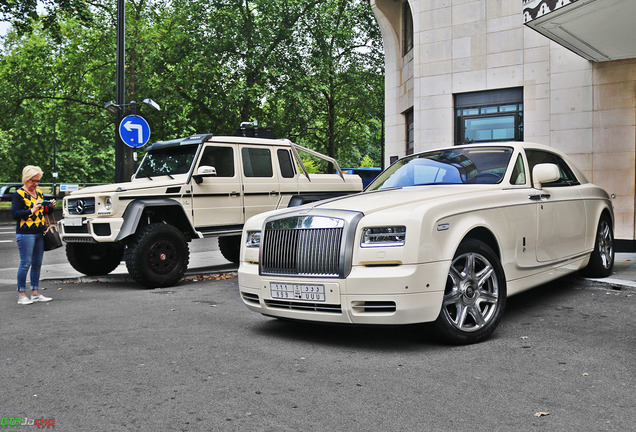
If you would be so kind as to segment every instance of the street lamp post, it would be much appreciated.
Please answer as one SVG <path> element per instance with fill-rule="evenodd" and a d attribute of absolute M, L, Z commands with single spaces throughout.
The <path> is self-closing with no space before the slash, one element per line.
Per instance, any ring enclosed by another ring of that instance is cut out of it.
<path fill-rule="evenodd" d="M 120 107 L 124 105 L 125 95 L 125 0 L 117 0 L 117 27 L 116 50 L 116 100 L 115 104 Z M 126 171 L 126 146 L 117 132 L 117 128 L 124 116 L 123 110 L 116 110 L 115 145 L 115 182 L 121 182 L 130 177 L 131 173 Z"/>

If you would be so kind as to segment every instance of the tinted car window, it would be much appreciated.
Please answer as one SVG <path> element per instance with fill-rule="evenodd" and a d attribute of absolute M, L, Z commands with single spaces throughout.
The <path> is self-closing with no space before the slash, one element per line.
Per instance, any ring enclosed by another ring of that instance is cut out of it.
<path fill-rule="evenodd" d="M 217 177 L 233 177 L 235 173 L 233 149 L 230 147 L 221 147 L 209 146 L 206 147 L 202 156 L 199 166 L 204 166 L 202 165 L 210 166 L 215 168 Z"/>
<path fill-rule="evenodd" d="M 278 159 L 282 177 L 285 178 L 294 178 L 295 174 L 290 153 L 288 150 L 280 149 L 277 152 Z"/>
<path fill-rule="evenodd" d="M 242 147 L 243 170 L 246 177 L 273 177 L 273 171 L 272 167 L 271 154 L 269 149 L 254 148 Z"/>
<path fill-rule="evenodd" d="M 188 172 L 193 161 L 197 148 L 196 146 L 190 145 L 191 146 L 172 147 L 164 148 L 148 152 L 137 172 L 136 178 L 148 177 L 171 174 L 183 174 Z"/>
<path fill-rule="evenodd" d="M 575 176 L 572 171 L 564 160 L 556 154 L 540 150 L 526 150 L 526 154 L 528 158 L 528 162 L 531 174 L 533 169 L 537 164 L 546 163 L 554 164 L 558 166 L 560 173 L 560 179 L 554 182 L 543 184 L 543 186 L 550 187 L 569 186 L 581 184 Z"/>
<path fill-rule="evenodd" d="M 382 173 L 370 186 L 367 190 L 438 184 L 490 184 L 499 183 L 502 179 L 512 155 L 512 149 L 499 147 L 457 147 L 459 148 L 419 154 L 399 160 Z"/>

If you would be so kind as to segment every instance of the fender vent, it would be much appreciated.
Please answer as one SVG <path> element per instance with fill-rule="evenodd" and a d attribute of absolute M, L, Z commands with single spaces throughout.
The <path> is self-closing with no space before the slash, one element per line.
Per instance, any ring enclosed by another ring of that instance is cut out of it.
<path fill-rule="evenodd" d="M 166 193 L 167 194 L 176 194 L 180 192 L 181 188 L 181 186 L 173 186 L 175 187 L 171 187 L 167 188 Z"/>
<path fill-rule="evenodd" d="M 391 313 L 396 312 L 396 306 L 395 302 L 391 301 L 368 301 L 364 302 L 353 302 L 352 307 L 355 312 L 362 313 Z"/>
<path fill-rule="evenodd" d="M 250 303 L 254 303 L 259 304 L 259 297 L 258 295 L 244 292 L 241 292 L 242 297 L 245 302 Z"/>

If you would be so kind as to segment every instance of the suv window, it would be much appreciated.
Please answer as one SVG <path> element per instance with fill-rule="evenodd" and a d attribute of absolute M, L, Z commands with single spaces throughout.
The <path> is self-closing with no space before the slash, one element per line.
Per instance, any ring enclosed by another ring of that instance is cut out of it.
<path fill-rule="evenodd" d="M 246 177 L 273 177 L 271 154 L 269 149 L 253 148 L 244 147 L 241 151 L 242 152 L 243 166 L 243 172 Z"/>
<path fill-rule="evenodd" d="M 289 151 L 284 149 L 278 149 L 277 154 L 282 177 L 285 178 L 294 178 L 295 174 L 292 161 L 291 156 Z"/>
<path fill-rule="evenodd" d="M 235 173 L 233 150 L 231 147 L 223 147 L 207 146 L 204 150 L 199 166 L 207 165 L 216 168 L 216 177 L 234 177 Z"/>
<path fill-rule="evenodd" d="M 549 152 L 538 150 L 526 150 L 530 172 L 532 173 L 533 168 L 538 164 L 545 163 L 550 163 L 558 166 L 560 173 L 560 178 L 554 182 L 545 184 L 542 186 L 550 187 L 571 186 L 580 184 L 571 170 L 564 160 L 557 155 Z"/>
<path fill-rule="evenodd" d="M 172 174 L 183 174 L 189 171 L 195 156 L 197 150 L 197 146 L 192 145 L 177 147 L 169 147 L 147 152 L 136 174 L 137 178 L 149 177 Z"/>

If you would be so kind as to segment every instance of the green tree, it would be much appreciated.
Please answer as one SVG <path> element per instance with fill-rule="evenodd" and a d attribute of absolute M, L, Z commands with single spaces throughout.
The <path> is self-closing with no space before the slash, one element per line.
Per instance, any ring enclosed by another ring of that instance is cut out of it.
<path fill-rule="evenodd" d="M 378 162 L 383 93 L 382 51 L 379 32 L 367 2 L 359 0 L 126 0 L 126 100 L 139 100 L 149 97 L 161 104 L 162 111 L 143 110 L 152 127 L 152 141 L 198 133 L 233 134 L 241 121 L 258 120 L 260 124 L 274 127 L 278 136 L 287 137 L 336 157 L 342 165 L 357 165 L 365 154 Z M 115 48 L 116 0 L 93 0 L 82 8 L 57 11 L 54 25 L 46 24 L 52 17 L 23 16 L 29 31 L 11 31 L 0 40 L 0 82 L 4 83 L 0 100 L 0 180 L 14 181 L 26 163 L 39 164 L 48 173 L 53 169 L 52 149 L 55 136 L 60 182 L 106 182 L 114 180 L 114 116 L 103 109 L 103 104 L 115 96 Z M 3 17 L 11 16 L 14 24 L 22 8 L 2 8 Z M 44 5 L 76 4 L 71 1 L 47 0 Z M 10 0 L 0 0 L 4 6 L 13 4 Z"/>
<path fill-rule="evenodd" d="M 322 151 L 346 165 L 358 165 L 363 154 L 370 154 L 379 164 L 380 158 L 380 130 L 383 113 L 383 95 L 384 89 L 383 56 L 380 33 L 367 2 L 352 0 L 325 0 L 304 16 L 297 35 L 299 39 L 297 59 L 291 67 L 278 96 L 268 100 L 275 123 L 285 125 L 287 134 L 307 146 Z"/>

